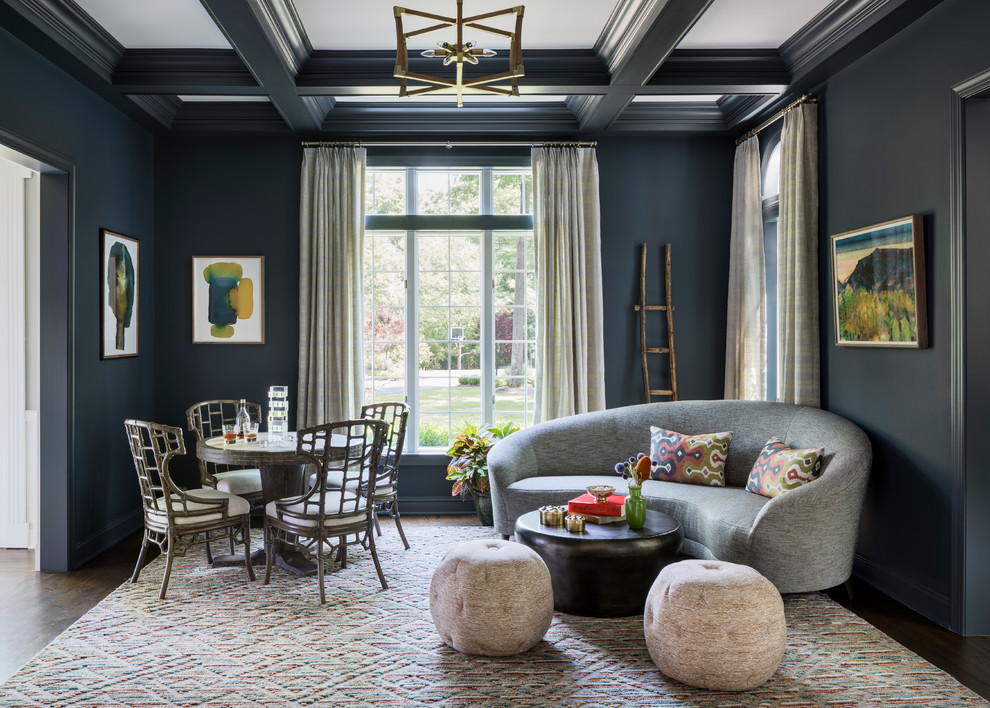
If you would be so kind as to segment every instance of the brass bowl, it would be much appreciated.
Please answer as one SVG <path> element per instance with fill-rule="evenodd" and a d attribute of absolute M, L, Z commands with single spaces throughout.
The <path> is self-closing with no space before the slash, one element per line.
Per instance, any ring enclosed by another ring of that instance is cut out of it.
<path fill-rule="evenodd" d="M 615 491 L 615 487 L 610 485 L 590 485 L 586 487 L 588 493 L 595 497 L 598 503 L 605 503 L 608 499 Z"/>

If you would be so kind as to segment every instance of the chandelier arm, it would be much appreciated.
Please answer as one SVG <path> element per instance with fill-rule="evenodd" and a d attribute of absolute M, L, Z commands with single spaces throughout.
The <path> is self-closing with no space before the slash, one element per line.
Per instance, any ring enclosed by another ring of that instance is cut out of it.
<path fill-rule="evenodd" d="M 513 93 L 511 89 L 500 87 L 481 85 L 466 85 L 465 88 L 476 91 L 501 94 L 499 95 L 511 96 L 518 95 Z"/>
<path fill-rule="evenodd" d="M 505 30 L 475 23 L 465 21 L 464 26 L 481 31 L 511 39 L 513 36 L 512 32 Z"/>
<path fill-rule="evenodd" d="M 433 19 L 441 22 L 447 25 L 452 26 L 456 24 L 457 22 L 456 18 L 438 15 L 410 9 L 406 8 L 402 8 L 402 13 L 427 19 Z"/>
<path fill-rule="evenodd" d="M 468 79 L 462 83 L 465 87 L 472 88 L 477 87 L 478 84 L 487 84 L 492 82 L 510 78 L 514 79 L 515 75 L 510 72 L 502 72 L 504 73 L 493 74 L 480 77 Z"/>
<path fill-rule="evenodd" d="M 453 87 L 456 85 L 454 80 L 442 77 L 438 77 L 429 75 L 407 72 L 406 75 L 407 78 L 428 83 L 435 84 L 446 87 Z"/>
<path fill-rule="evenodd" d="M 405 37 L 408 38 L 420 35 L 426 33 L 438 30 L 453 25 L 445 24 L 439 24 L 411 31 L 404 34 Z"/>
<path fill-rule="evenodd" d="M 509 61 L 511 70 L 521 76 L 524 72 L 523 67 L 521 49 L 522 19 L 523 21 L 523 9 L 520 5 L 516 19 L 515 32 L 510 45 L 510 54 Z"/>
<path fill-rule="evenodd" d="M 411 96 L 439 91 L 449 87 L 437 85 L 432 85 L 409 90 L 406 95 Z"/>
<path fill-rule="evenodd" d="M 522 6 L 509 8 L 503 10 L 490 12 L 463 18 L 463 22 L 467 23 L 479 20 L 510 15 L 521 15 L 522 11 Z"/>

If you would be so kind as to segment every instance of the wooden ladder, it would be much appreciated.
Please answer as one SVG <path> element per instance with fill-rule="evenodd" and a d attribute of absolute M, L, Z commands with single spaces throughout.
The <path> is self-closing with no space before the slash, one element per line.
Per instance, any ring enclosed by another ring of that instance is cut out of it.
<path fill-rule="evenodd" d="M 640 351 L 644 386 L 645 402 L 651 402 L 651 396 L 670 396 L 673 401 L 678 401 L 676 378 L 676 365 L 674 347 L 673 318 L 673 310 L 671 290 L 671 244 L 664 244 L 664 271 L 665 305 L 646 305 L 646 279 L 647 245 L 642 243 L 641 252 L 639 303 L 633 309 L 639 313 L 640 327 Z M 667 347 L 646 347 L 646 315 L 648 311 L 666 312 Z M 650 389 L 647 354 L 669 355 L 669 367 L 670 389 Z"/>

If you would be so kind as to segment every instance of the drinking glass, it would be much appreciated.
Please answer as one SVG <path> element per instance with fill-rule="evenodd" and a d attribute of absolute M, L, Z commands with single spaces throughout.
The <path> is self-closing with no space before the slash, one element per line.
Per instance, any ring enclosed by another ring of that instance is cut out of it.
<path fill-rule="evenodd" d="M 236 425 L 231 423 L 232 424 L 223 424 L 222 429 L 222 433 L 225 444 L 233 444 L 237 439 Z"/>
<path fill-rule="evenodd" d="M 255 422 L 251 422 L 248 426 L 245 432 L 245 438 L 246 442 L 256 442 L 259 428 L 259 424 Z"/>

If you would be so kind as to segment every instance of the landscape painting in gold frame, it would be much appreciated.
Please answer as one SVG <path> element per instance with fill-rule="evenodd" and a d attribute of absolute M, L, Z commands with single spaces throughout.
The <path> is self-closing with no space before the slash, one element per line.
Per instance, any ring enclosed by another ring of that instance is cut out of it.
<path fill-rule="evenodd" d="M 831 236 L 832 279 L 836 345 L 857 346 L 924 348 L 928 346 L 926 307 L 923 219 L 919 214 Z"/>

